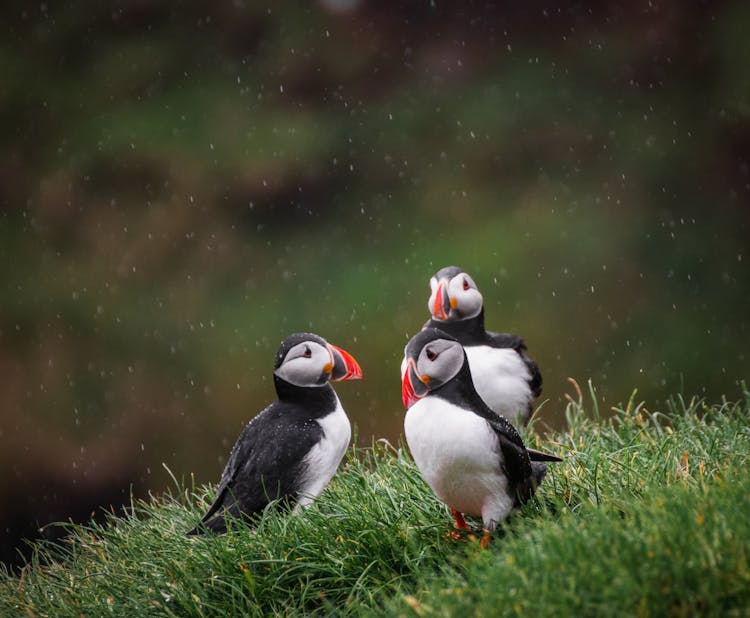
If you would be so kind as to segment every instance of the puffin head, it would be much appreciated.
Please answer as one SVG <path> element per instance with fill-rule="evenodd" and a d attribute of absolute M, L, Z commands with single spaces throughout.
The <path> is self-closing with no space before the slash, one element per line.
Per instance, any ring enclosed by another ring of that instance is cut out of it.
<path fill-rule="evenodd" d="M 361 369 L 356 361 L 349 353 L 338 347 L 329 343 L 320 336 L 310 333 L 295 333 L 288 336 L 281 342 L 274 366 L 274 375 L 285 382 L 301 387 L 317 387 L 325 385 L 330 381 L 336 381 L 361 378 L 363 374 Z"/>
<path fill-rule="evenodd" d="M 402 380 L 402 397 L 404 405 L 407 409 L 419 400 L 453 380 L 459 373 L 466 362 L 466 356 L 462 346 L 456 339 L 436 328 L 427 328 L 421 331 L 410 340 L 405 349 L 405 369 Z"/>
<path fill-rule="evenodd" d="M 455 266 L 448 266 L 438 271 L 430 280 L 431 295 L 427 304 L 433 319 L 440 321 L 450 321 L 468 319 L 479 315 L 483 306 L 483 298 L 471 276 L 462 269 Z"/>

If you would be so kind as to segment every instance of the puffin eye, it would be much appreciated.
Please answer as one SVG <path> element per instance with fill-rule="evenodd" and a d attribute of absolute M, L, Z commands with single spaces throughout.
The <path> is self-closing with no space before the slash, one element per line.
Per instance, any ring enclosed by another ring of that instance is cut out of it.
<path fill-rule="evenodd" d="M 437 357 L 438 356 L 434 351 L 429 348 L 426 348 L 425 352 L 427 357 L 430 361 L 434 361 Z"/>
<path fill-rule="evenodd" d="M 305 346 L 305 350 L 303 356 L 305 358 L 311 358 L 312 355 L 311 350 L 309 346 Z"/>
<path fill-rule="evenodd" d="M 466 278 L 464 278 L 463 281 L 463 290 L 467 290 L 471 287 L 470 286 Z"/>

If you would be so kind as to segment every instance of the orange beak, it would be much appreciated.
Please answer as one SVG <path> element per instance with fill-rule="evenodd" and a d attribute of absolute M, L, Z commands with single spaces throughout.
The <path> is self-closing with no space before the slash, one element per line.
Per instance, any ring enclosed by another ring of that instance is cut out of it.
<path fill-rule="evenodd" d="M 409 358 L 407 366 L 402 379 L 402 400 L 404 405 L 407 410 L 415 403 L 425 396 L 429 391 L 425 383 L 430 379 L 426 376 L 420 378 L 417 373 L 414 358 Z"/>
<path fill-rule="evenodd" d="M 432 313 L 435 319 L 442 320 L 446 320 L 448 319 L 451 306 L 451 302 L 446 289 L 446 281 L 441 281 L 438 285 L 435 295 L 435 298 L 432 309 Z"/>
<path fill-rule="evenodd" d="M 353 379 L 361 379 L 363 375 L 362 370 L 356 360 L 346 351 L 332 344 L 327 344 L 332 358 L 331 381 L 339 381 Z"/>

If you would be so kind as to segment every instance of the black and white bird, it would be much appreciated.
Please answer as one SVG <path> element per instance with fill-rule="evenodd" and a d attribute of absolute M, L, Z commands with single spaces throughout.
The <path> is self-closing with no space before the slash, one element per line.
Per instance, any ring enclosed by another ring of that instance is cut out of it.
<path fill-rule="evenodd" d="M 350 422 L 330 381 L 362 378 L 361 368 L 350 354 L 314 334 L 296 332 L 282 341 L 276 357 L 273 374 L 278 399 L 256 416 L 243 430 L 233 448 L 220 480 L 217 496 L 198 526 L 188 534 L 197 534 L 207 529 L 219 533 L 227 531 L 226 515 L 251 517 L 261 512 L 273 500 L 281 499 L 291 507 L 298 509 L 309 504 L 322 492 L 333 476 L 348 446 L 351 436 Z"/>
<path fill-rule="evenodd" d="M 406 368 L 402 380 L 402 398 L 407 411 L 404 422 L 405 436 L 414 460 L 426 481 L 440 500 L 449 505 L 458 529 L 467 528 L 463 513 L 482 517 L 484 529 L 482 545 L 486 546 L 496 525 L 506 519 L 513 509 L 529 500 L 546 474 L 546 461 L 562 461 L 556 456 L 527 448 L 515 428 L 506 420 L 491 411 L 474 388 L 465 350 L 456 339 L 437 329 L 428 327 L 413 337 L 406 347 Z"/>
<path fill-rule="evenodd" d="M 483 298 L 471 276 L 459 267 L 449 266 L 438 271 L 430 280 L 431 293 L 428 306 L 432 317 L 424 327 L 436 327 L 452 336 L 464 346 L 476 390 L 491 410 L 509 420 L 517 427 L 527 424 L 533 411 L 534 401 L 541 395 L 542 376 L 536 363 L 527 355 L 525 342 L 521 337 L 507 333 L 496 333 L 485 330 Z"/>

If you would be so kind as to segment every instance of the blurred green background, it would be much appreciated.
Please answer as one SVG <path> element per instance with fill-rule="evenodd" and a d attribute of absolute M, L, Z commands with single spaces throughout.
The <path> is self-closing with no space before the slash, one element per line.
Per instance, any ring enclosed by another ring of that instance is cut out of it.
<path fill-rule="evenodd" d="M 11 3 L 2 10 L 0 40 L 0 371 L 1 395 L 0 559 L 16 560 L 14 545 L 48 521 L 86 518 L 100 506 L 119 505 L 172 484 L 162 462 L 179 478 L 215 483 L 240 428 L 274 397 L 270 371 L 279 341 L 291 331 L 312 330 L 352 353 L 364 368 L 365 380 L 336 387 L 364 445 L 381 436 L 397 442 L 401 432 L 399 365 L 405 342 L 427 319 L 428 278 L 443 265 L 459 264 L 473 275 L 484 294 L 488 328 L 522 334 L 544 374 L 543 421 L 560 427 L 568 376 L 593 382 L 609 406 L 627 399 L 635 387 L 652 408 L 675 392 L 736 399 L 750 367 L 747 348 L 750 301 L 750 5 L 746 2 L 611 2 L 585 4 L 364 1 L 202 3 L 136 0 L 117 3 Z"/>

